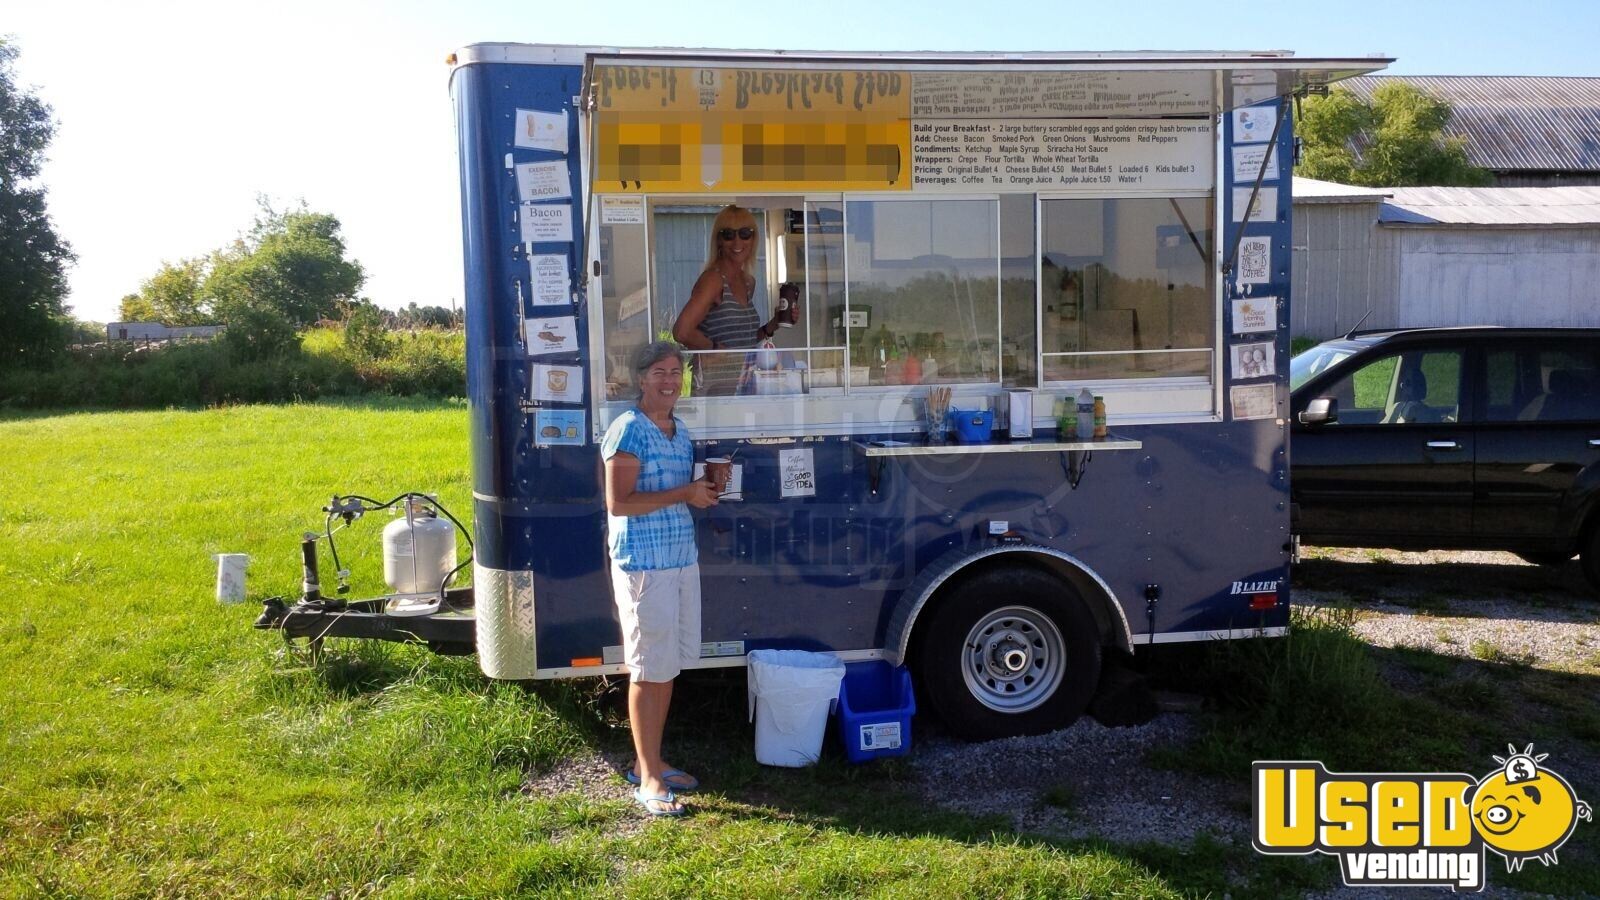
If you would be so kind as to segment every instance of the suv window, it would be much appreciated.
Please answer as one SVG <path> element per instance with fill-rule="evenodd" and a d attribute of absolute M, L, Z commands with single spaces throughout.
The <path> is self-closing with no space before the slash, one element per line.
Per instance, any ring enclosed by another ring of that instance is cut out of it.
<path fill-rule="evenodd" d="M 1338 400 L 1338 419 L 1333 425 L 1446 423 L 1459 421 L 1462 351 L 1453 348 L 1410 351 L 1386 356 L 1361 364 L 1318 394 Z"/>
<path fill-rule="evenodd" d="M 1600 419 L 1600 360 L 1594 350 L 1557 347 L 1517 346 L 1489 351 L 1486 355 L 1487 389 L 1485 419 L 1491 422 L 1531 422 Z"/>

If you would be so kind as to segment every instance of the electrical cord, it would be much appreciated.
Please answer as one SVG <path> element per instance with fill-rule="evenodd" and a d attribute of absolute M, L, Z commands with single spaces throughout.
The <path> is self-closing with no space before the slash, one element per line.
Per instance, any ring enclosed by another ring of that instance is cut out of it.
<path fill-rule="evenodd" d="M 337 592 L 342 593 L 349 589 L 343 576 L 344 571 L 340 562 L 336 544 L 333 537 L 335 530 L 331 525 L 336 514 L 329 512 L 325 524 L 325 535 L 335 569 Z M 340 526 L 340 531 L 349 524 L 345 523 Z"/>
<path fill-rule="evenodd" d="M 355 513 L 370 512 L 391 508 L 397 504 L 413 499 L 426 501 L 446 517 L 462 533 L 469 550 L 468 558 L 450 571 L 442 580 L 438 593 L 441 605 L 447 606 L 454 611 L 460 611 L 455 605 L 450 603 L 446 592 L 454 577 L 472 561 L 475 555 L 475 548 L 470 531 L 437 499 L 418 492 L 405 492 L 385 502 L 380 502 L 373 498 L 362 495 L 335 495 L 327 510 L 328 514 L 325 524 L 325 531 L 336 572 L 343 572 L 333 537 L 334 530 L 331 524 L 335 516 L 344 515 L 348 526 L 353 513 L 336 511 L 342 501 L 355 500 L 366 508 Z"/>
<path fill-rule="evenodd" d="M 444 514 L 462 533 L 466 540 L 470 551 L 474 548 L 472 538 L 469 530 L 438 500 L 428 495 L 415 492 L 406 492 L 384 503 L 380 503 L 374 499 L 360 495 L 344 495 L 341 499 L 357 500 L 368 505 L 368 511 L 375 511 L 389 508 L 408 499 L 417 499 L 424 500 Z"/>
<path fill-rule="evenodd" d="M 469 554 L 467 559 L 459 564 L 448 573 L 446 575 L 442 581 L 439 590 L 439 596 L 441 604 L 447 606 L 453 611 L 462 611 L 454 604 L 449 602 L 446 591 L 447 588 L 452 581 L 455 575 L 473 561 L 473 557 Z"/>

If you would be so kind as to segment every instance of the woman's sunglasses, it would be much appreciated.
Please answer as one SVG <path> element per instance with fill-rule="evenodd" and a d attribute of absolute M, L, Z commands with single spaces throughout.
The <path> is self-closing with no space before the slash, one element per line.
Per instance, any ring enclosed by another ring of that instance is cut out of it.
<path fill-rule="evenodd" d="M 721 240 L 728 241 L 733 240 L 735 236 L 744 240 L 749 240 L 753 238 L 755 234 L 755 229 L 751 227 L 743 227 L 738 229 L 730 228 L 722 228 L 718 233 Z"/>

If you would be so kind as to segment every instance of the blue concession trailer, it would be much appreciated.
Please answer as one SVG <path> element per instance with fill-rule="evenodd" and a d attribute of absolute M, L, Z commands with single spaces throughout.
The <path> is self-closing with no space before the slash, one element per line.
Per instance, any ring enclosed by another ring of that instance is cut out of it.
<path fill-rule="evenodd" d="M 782 284 L 799 287 L 799 313 L 766 353 L 701 352 L 678 410 L 703 456 L 732 456 L 736 474 L 719 506 L 695 511 L 704 591 L 702 667 L 739 666 L 754 648 L 799 648 L 911 666 L 922 701 L 958 732 L 977 737 L 1039 732 L 1071 722 L 1093 695 L 1104 656 L 1160 643 L 1282 635 L 1289 621 L 1288 398 L 1292 98 L 1386 65 L 1378 58 L 1298 58 L 1286 53 L 796 53 L 477 44 L 452 57 L 463 205 L 474 514 L 475 651 L 489 677 L 539 680 L 622 672 L 619 630 L 610 596 L 599 437 L 631 403 L 628 352 L 670 330 L 706 260 L 713 217 L 728 203 L 748 208 L 758 220 L 755 303 L 766 321 Z M 1109 433 L 1084 440 L 1057 427 L 1085 391 L 1103 399 Z M 943 393 L 971 429 L 943 445 L 929 431 L 924 405 Z M 402 629 L 413 636 L 434 626 L 411 618 Z"/>

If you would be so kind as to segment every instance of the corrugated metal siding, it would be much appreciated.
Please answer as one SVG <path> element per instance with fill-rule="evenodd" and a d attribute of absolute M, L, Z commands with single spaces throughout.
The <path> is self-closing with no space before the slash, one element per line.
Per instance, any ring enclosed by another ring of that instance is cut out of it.
<path fill-rule="evenodd" d="M 1600 77 L 1489 76 L 1361 76 L 1340 83 L 1358 95 L 1368 99 L 1376 87 L 1388 81 L 1402 81 L 1449 102 L 1453 111 L 1445 132 L 1465 138 L 1468 158 L 1473 165 L 1496 171 L 1526 170 L 1600 172 Z"/>
<path fill-rule="evenodd" d="M 1600 303 L 1596 302 L 1596 286 L 1600 284 L 1600 229 L 1516 230 L 1379 227 L 1378 232 L 1397 246 L 1401 264 L 1394 327 L 1487 324 L 1533 327 L 1548 326 L 1600 326 Z"/>
<path fill-rule="evenodd" d="M 1341 334 L 1355 326 L 1374 301 L 1373 242 L 1377 206 L 1376 202 L 1295 205 L 1294 220 L 1292 279 L 1294 294 L 1290 326 L 1292 335 L 1325 338 Z"/>
<path fill-rule="evenodd" d="M 1403 265 L 1403 248 L 1399 239 L 1403 234 L 1397 229 L 1381 228 L 1373 224 L 1373 279 L 1372 314 L 1363 328 L 1385 329 L 1398 327 L 1401 292 L 1400 284 Z"/>

